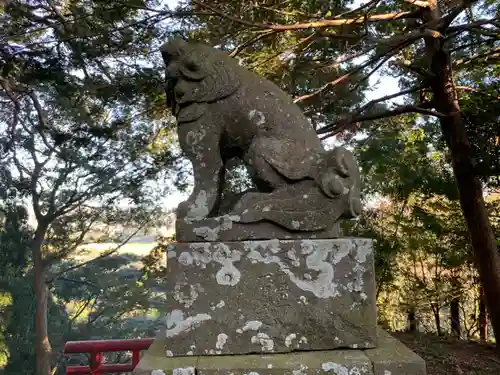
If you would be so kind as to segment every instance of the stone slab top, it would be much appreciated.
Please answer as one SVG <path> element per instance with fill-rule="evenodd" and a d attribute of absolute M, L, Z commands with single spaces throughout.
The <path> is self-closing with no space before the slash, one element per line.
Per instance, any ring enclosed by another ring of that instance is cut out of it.
<path fill-rule="evenodd" d="M 336 238 L 341 237 L 340 222 L 334 223 L 332 227 L 326 230 L 309 232 L 305 231 L 291 231 L 271 222 L 262 221 L 255 223 L 240 223 L 235 220 L 233 216 L 227 215 L 218 217 L 206 218 L 194 221 L 182 219 L 176 220 L 176 238 L 177 242 L 205 242 L 228 241 L 260 240 L 279 239 L 304 239 L 327 238 Z"/>
<path fill-rule="evenodd" d="M 425 361 L 398 340 L 380 328 L 377 331 L 378 348 L 364 350 L 364 352 L 373 363 L 374 375 L 397 375 L 401 374 L 416 375 L 426 375 L 426 369 Z"/>
<path fill-rule="evenodd" d="M 299 352 L 280 354 L 217 356 L 205 356 L 165 357 L 166 339 L 156 339 L 143 357 L 133 373 L 137 375 L 193 375 L 197 374 L 206 375 L 220 375 L 224 374 L 243 375 L 276 375 L 280 374 L 301 375 L 314 375 L 327 373 L 337 375 L 426 375 L 426 369 L 424 361 L 400 342 L 381 329 L 378 330 L 379 347 L 375 349 L 359 350 L 340 350 Z"/>

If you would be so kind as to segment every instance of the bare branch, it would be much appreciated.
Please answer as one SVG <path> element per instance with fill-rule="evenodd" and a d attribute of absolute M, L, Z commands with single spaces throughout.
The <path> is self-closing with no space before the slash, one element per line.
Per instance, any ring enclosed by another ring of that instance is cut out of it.
<path fill-rule="evenodd" d="M 273 30 L 272 30 L 265 33 L 259 34 L 256 36 L 239 45 L 235 48 L 233 50 L 229 55 L 230 57 L 234 57 L 236 56 L 247 47 L 254 43 L 267 37 L 276 34 L 277 32 Z"/>
<path fill-rule="evenodd" d="M 473 46 L 475 50 L 478 46 L 479 43 L 483 46 L 490 44 L 492 44 L 498 39 L 494 38 L 487 38 L 489 39 L 485 39 L 478 41 L 476 40 L 470 43 L 463 44 L 449 50 L 450 53 L 454 53 L 458 51 L 462 51 Z"/>
<path fill-rule="evenodd" d="M 429 72 L 419 67 L 412 64 L 411 61 L 403 60 L 398 60 L 394 62 L 400 67 L 404 69 L 406 69 L 426 79 L 432 79 L 434 76 Z"/>
<path fill-rule="evenodd" d="M 42 107 L 36 94 L 33 91 L 28 94 L 30 98 L 31 98 L 37 113 L 38 118 L 40 127 L 40 129 L 48 129 L 49 127 L 46 119 L 45 112 Z"/>
<path fill-rule="evenodd" d="M 135 236 L 138 232 L 145 228 L 148 222 L 144 222 L 134 231 L 129 235 L 120 243 L 114 248 L 110 250 L 104 252 L 100 255 L 94 258 L 84 262 L 77 264 L 55 274 L 52 278 L 52 280 L 59 278 L 62 275 L 68 272 L 79 268 L 87 265 L 94 262 L 105 258 L 111 255 L 116 253 L 125 245 L 129 242 L 131 238 Z"/>
<path fill-rule="evenodd" d="M 448 34 L 451 33 L 456 33 L 467 30 L 478 28 L 484 25 L 490 24 L 494 24 L 500 20 L 499 16 L 492 19 L 482 19 L 471 23 L 458 25 L 449 27 L 447 30 Z"/>
<path fill-rule="evenodd" d="M 57 253 L 51 255 L 44 260 L 45 264 L 48 265 L 54 262 L 65 258 L 78 248 L 82 244 L 85 237 L 99 219 L 100 215 L 107 209 L 105 208 L 100 208 L 93 217 L 87 219 L 85 224 L 77 238 L 71 241 L 73 243 L 67 244 L 66 243 L 64 248 L 58 250 Z"/>
<path fill-rule="evenodd" d="M 439 30 L 447 30 L 452 22 L 455 20 L 458 15 L 468 8 L 470 8 L 472 4 L 478 0 L 458 0 L 455 7 L 447 14 L 443 17 L 439 18 L 439 15 L 435 21 L 439 20 Z"/>
<path fill-rule="evenodd" d="M 60 277 L 59 276 L 58 280 L 65 281 L 71 283 L 87 285 L 93 288 L 99 289 L 99 286 L 89 281 L 84 280 L 68 279 L 70 278 Z"/>
<path fill-rule="evenodd" d="M 432 105 L 429 103 L 422 103 L 419 105 L 412 105 L 400 106 L 393 109 L 377 113 L 360 115 L 358 116 L 351 116 L 341 121 L 327 125 L 316 132 L 319 134 L 324 134 L 328 133 L 328 135 L 321 138 L 322 139 L 326 139 L 350 128 L 355 123 L 358 127 L 361 122 L 370 121 L 386 118 L 409 113 L 419 113 L 425 115 L 434 116 L 440 118 L 446 117 L 448 115 L 426 108 Z M 379 101 L 383 100 L 377 99 Z"/>
<path fill-rule="evenodd" d="M 427 8 L 429 7 L 429 3 L 427 1 L 417 0 L 402 0 L 405 2 L 416 6 L 422 8 Z"/>
<path fill-rule="evenodd" d="M 40 195 L 37 190 L 37 186 L 39 182 L 41 172 L 47 161 L 41 163 L 38 161 L 34 147 L 34 134 L 29 129 L 25 127 L 22 121 L 20 123 L 23 128 L 30 134 L 32 145 L 27 145 L 26 149 L 30 154 L 33 160 L 34 167 L 32 172 L 21 163 L 15 147 L 13 150 L 13 156 L 12 160 L 22 180 L 28 179 L 29 183 L 29 187 L 32 199 L 32 205 L 35 216 L 39 225 L 46 219 L 46 216 L 42 214 L 40 202 Z"/>
<path fill-rule="evenodd" d="M 487 65 L 498 63 L 500 60 L 500 46 L 487 52 L 471 57 L 471 58 L 455 60 L 454 65 L 453 63 L 453 68 L 462 68 L 472 64 Z"/>
<path fill-rule="evenodd" d="M 196 4 L 201 7 L 207 8 L 217 15 L 230 21 L 256 29 L 282 31 L 306 29 L 323 28 L 337 26 L 359 24 L 357 25 L 362 25 L 366 22 L 378 22 L 414 18 L 418 16 L 421 12 L 412 12 L 408 11 L 373 15 L 367 16 L 364 15 L 352 18 L 342 18 L 328 19 L 288 25 L 279 25 L 255 23 L 226 14 L 225 13 L 210 5 L 202 3 L 197 0 L 192 0 L 192 3 Z"/>
<path fill-rule="evenodd" d="M 56 210 L 56 194 L 58 193 L 59 189 L 65 181 L 67 178 L 69 173 L 65 173 L 61 170 L 60 169 L 59 174 L 52 187 L 52 190 L 49 199 L 48 203 L 49 205 L 49 211 L 51 212 L 55 212 Z M 69 169 L 68 162 L 65 162 L 65 166 L 64 170 L 68 170 Z"/>
<path fill-rule="evenodd" d="M 419 30 L 409 34 L 405 37 L 398 35 L 390 40 L 394 42 L 387 41 L 389 48 L 376 54 L 376 55 L 364 63 L 354 68 L 347 73 L 333 81 L 327 83 L 312 93 L 301 96 L 294 100 L 295 103 L 305 101 L 338 84 L 343 82 L 353 75 L 361 71 L 367 67 L 377 62 L 380 58 L 384 58 L 384 62 L 393 56 L 400 50 L 408 46 L 417 40 L 424 37 L 429 37 L 438 38 L 442 37 L 442 35 L 432 30 L 427 30 L 421 31 Z"/>
<path fill-rule="evenodd" d="M 479 28 L 475 28 L 468 30 L 472 33 L 481 35 L 486 36 L 491 38 L 486 40 L 480 41 L 482 42 L 491 41 L 495 40 L 495 41 L 500 39 L 500 32 L 493 32 L 489 30 L 482 27 L 477 27 Z"/>
<path fill-rule="evenodd" d="M 70 320 L 70 323 L 74 323 L 81 315 L 84 311 L 86 311 L 92 300 L 93 299 L 96 297 L 96 294 L 94 294 L 87 298 L 85 302 L 78 310 Z"/>
<path fill-rule="evenodd" d="M 325 17 L 328 18 L 326 19 L 333 18 L 331 19 L 346 18 L 344 17 L 350 14 L 357 14 L 362 12 L 363 10 L 363 14 L 366 13 L 375 7 L 379 4 L 381 0 L 373 0 L 361 5 L 357 8 L 350 10 L 348 10 L 338 15 L 333 16 L 329 17 Z"/>
<path fill-rule="evenodd" d="M 349 92 L 353 92 L 357 90 L 361 84 L 367 80 L 379 69 L 390 59 L 394 56 L 391 54 L 387 56 L 382 58 L 367 74 L 357 81 L 353 88 L 350 89 Z"/>

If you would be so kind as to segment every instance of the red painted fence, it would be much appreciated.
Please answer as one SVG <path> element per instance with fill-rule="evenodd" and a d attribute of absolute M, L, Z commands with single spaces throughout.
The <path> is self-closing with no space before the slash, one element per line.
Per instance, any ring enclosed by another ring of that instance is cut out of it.
<path fill-rule="evenodd" d="M 148 349 L 154 340 L 154 338 L 147 338 L 143 339 L 106 340 L 84 341 L 75 341 L 66 343 L 64 349 L 64 355 L 88 353 L 90 356 L 88 366 L 68 366 L 66 370 L 66 375 L 97 375 L 113 373 L 123 373 L 133 371 L 139 362 L 140 358 L 140 351 Z M 103 363 L 103 353 L 110 352 L 120 352 L 123 351 L 132 351 L 132 363 L 123 364 Z"/>

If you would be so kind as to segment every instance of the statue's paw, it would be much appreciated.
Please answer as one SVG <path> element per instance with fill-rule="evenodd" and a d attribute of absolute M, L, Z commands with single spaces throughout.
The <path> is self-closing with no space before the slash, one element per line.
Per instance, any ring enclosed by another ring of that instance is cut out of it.
<path fill-rule="evenodd" d="M 349 208 L 348 217 L 351 218 L 356 218 L 360 216 L 363 208 L 362 203 L 360 198 L 356 196 L 352 197 L 350 197 L 349 202 Z"/>
<path fill-rule="evenodd" d="M 335 172 L 329 172 L 324 174 L 321 178 L 320 182 L 321 188 L 324 194 L 330 198 L 336 198 L 340 196 L 348 194 L 350 190 L 345 186 L 344 182 Z"/>

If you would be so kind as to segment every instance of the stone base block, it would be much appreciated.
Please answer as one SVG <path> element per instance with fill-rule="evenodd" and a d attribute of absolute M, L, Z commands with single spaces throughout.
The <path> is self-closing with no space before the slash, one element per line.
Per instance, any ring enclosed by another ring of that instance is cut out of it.
<path fill-rule="evenodd" d="M 340 222 L 335 223 L 332 228 L 323 231 L 309 232 L 305 231 L 291 232 L 284 228 L 270 222 L 245 223 L 241 223 L 234 221 L 232 216 L 226 215 L 221 217 L 207 218 L 196 221 L 176 220 L 176 238 L 178 242 L 217 242 L 232 241 L 259 240 L 272 238 L 283 239 L 297 239 L 336 238 L 340 237 Z"/>
<path fill-rule="evenodd" d="M 380 329 L 378 333 L 380 346 L 376 349 L 362 350 L 342 350 L 301 352 L 281 354 L 222 356 L 194 356 L 165 358 L 165 348 L 169 341 L 165 338 L 158 338 L 144 355 L 133 373 L 137 375 L 230 375 L 316 375 L 320 374 L 349 375 L 426 375 L 426 369 L 425 362 L 418 356 L 397 340 Z"/>
<path fill-rule="evenodd" d="M 376 314 L 374 260 L 371 239 L 337 239 L 248 241 L 238 242 L 174 243 L 167 248 L 167 304 L 168 310 L 165 334 L 169 342 L 168 356 L 268 353 L 280 353 L 305 350 L 328 350 L 336 348 L 373 348 L 376 343 Z"/>

